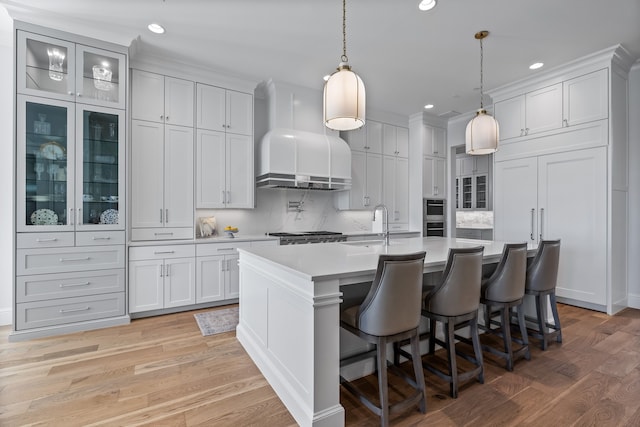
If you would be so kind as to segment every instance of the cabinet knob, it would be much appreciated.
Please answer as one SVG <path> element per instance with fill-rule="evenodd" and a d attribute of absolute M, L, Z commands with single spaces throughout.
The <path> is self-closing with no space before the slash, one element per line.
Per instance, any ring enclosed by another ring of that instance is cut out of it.
<path fill-rule="evenodd" d="M 169 121 L 169 116 L 166 116 L 166 121 Z"/>
<path fill-rule="evenodd" d="M 73 96 L 73 92 L 72 91 L 68 91 L 68 95 Z"/>
<path fill-rule="evenodd" d="M 164 115 L 161 115 L 160 118 L 160 120 L 164 120 Z"/>
<path fill-rule="evenodd" d="M 82 95 L 83 94 L 78 92 L 76 95 L 78 96 L 76 97 L 81 97 Z"/>
<path fill-rule="evenodd" d="M 568 126 L 568 121 L 567 119 L 563 119 L 563 125 L 564 127 L 568 127 L 569 125 Z"/>
<path fill-rule="evenodd" d="M 525 135 L 528 135 L 529 129 L 530 128 L 525 128 Z"/>

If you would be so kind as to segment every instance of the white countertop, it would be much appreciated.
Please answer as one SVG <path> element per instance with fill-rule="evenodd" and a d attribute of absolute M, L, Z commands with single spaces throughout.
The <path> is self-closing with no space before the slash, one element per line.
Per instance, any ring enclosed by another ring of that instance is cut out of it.
<path fill-rule="evenodd" d="M 307 280 L 343 278 L 375 273 L 379 254 L 402 254 L 426 250 L 425 270 L 441 271 L 443 265 L 446 261 L 449 248 L 464 248 L 480 246 L 484 246 L 484 259 L 490 261 L 494 258 L 498 260 L 503 250 L 504 242 L 436 237 L 418 238 L 394 239 L 389 246 L 382 245 L 380 240 L 348 242 L 340 243 L 324 243 L 308 245 L 291 245 L 263 248 L 239 249 L 241 265 L 243 261 L 243 254 L 247 254 L 249 258 L 256 256 L 265 261 Z M 534 250 L 536 246 L 530 245 L 529 249 Z"/>
<path fill-rule="evenodd" d="M 465 224 L 458 226 L 457 224 L 456 229 L 470 229 L 474 230 L 478 229 L 483 230 L 492 230 L 493 226 L 482 224 Z"/>
<path fill-rule="evenodd" d="M 199 244 L 208 244 L 221 243 L 240 242 L 270 240 L 279 241 L 278 237 L 263 235 L 265 234 L 248 235 L 236 234 L 234 238 L 230 238 L 226 236 L 214 236 L 192 239 L 194 240 L 170 240 L 148 241 L 139 241 L 129 242 L 128 246 L 132 247 L 137 246 L 149 246 L 172 245 Z"/>

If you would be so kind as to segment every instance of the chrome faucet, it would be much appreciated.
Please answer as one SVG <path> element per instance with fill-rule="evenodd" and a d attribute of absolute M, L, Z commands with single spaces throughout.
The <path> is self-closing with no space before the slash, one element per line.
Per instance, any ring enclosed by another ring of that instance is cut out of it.
<path fill-rule="evenodd" d="M 376 212 L 379 208 L 383 210 L 383 241 L 386 247 L 389 245 L 389 240 L 390 236 L 389 231 L 388 208 L 383 204 L 379 204 L 374 207 L 373 217 L 374 222 L 376 217 Z"/>

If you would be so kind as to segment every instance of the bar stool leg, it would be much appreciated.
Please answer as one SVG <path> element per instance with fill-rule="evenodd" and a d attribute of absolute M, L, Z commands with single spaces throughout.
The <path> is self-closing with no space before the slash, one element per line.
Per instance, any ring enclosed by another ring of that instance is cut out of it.
<path fill-rule="evenodd" d="M 380 337 L 377 344 L 377 364 L 380 400 L 381 420 L 381 426 L 386 427 L 389 425 L 389 412 L 388 389 L 388 382 L 386 364 L 386 340 L 384 337 Z"/>
<path fill-rule="evenodd" d="M 531 358 L 529 346 L 528 335 L 525 319 L 523 304 L 520 304 L 517 308 L 517 314 L 519 326 L 522 338 L 523 346 L 527 346 L 527 350 L 525 354 L 525 359 L 530 360 Z"/>
<path fill-rule="evenodd" d="M 422 392 L 423 398 L 419 403 L 419 408 L 422 414 L 426 412 L 426 401 L 425 382 L 423 369 L 420 356 L 419 341 L 419 335 L 416 331 L 416 335 L 411 338 L 411 347 L 412 359 L 417 386 L 418 390 Z"/>
<path fill-rule="evenodd" d="M 446 343 L 450 377 L 451 375 L 450 392 L 452 397 L 457 399 L 458 383 L 458 377 L 456 356 L 455 347 L 454 326 L 453 322 L 448 321 L 446 324 Z"/>
<path fill-rule="evenodd" d="M 539 331 L 541 338 L 541 348 L 543 351 L 547 349 L 546 326 L 546 321 L 543 314 L 542 303 L 542 296 L 538 294 L 539 295 L 535 295 L 535 299 L 537 319 Z"/>
<path fill-rule="evenodd" d="M 436 320 L 432 319 L 430 319 L 430 337 L 429 341 L 428 354 L 432 355 L 433 354 L 435 353 L 435 341 L 437 333 L 436 328 Z"/>
<path fill-rule="evenodd" d="M 509 315 L 510 309 L 502 306 L 501 311 L 501 318 L 502 326 L 501 326 L 506 356 L 506 369 L 509 371 L 513 371 L 513 355 L 511 338 L 510 327 L 510 322 Z"/>
<path fill-rule="evenodd" d="M 562 339 L 561 326 L 559 317 L 557 309 L 556 298 L 555 292 L 553 292 L 549 294 L 549 295 L 552 312 L 554 319 L 555 328 L 557 332 L 557 335 L 556 340 L 558 343 L 562 343 Z"/>
<path fill-rule="evenodd" d="M 470 323 L 470 329 L 475 357 L 477 362 L 480 367 L 480 372 L 478 376 L 478 381 L 482 384 L 484 384 L 484 375 L 483 360 L 482 349 L 479 336 L 478 325 L 477 318 L 473 318 Z"/>

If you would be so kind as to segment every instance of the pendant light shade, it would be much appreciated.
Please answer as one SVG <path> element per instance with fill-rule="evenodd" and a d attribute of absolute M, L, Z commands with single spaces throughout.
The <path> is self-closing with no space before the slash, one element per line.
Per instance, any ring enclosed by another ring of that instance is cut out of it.
<path fill-rule="evenodd" d="M 352 71 L 348 63 L 348 59 L 346 55 L 346 0 L 343 0 L 343 53 L 337 71 L 333 73 L 325 83 L 323 97 L 323 119 L 326 127 L 335 130 L 344 131 L 357 129 L 361 127 L 365 124 L 365 106 L 366 98 L 364 85 L 361 78 L 356 73 Z"/>
<path fill-rule="evenodd" d="M 496 120 L 491 116 L 487 114 L 485 110 L 481 109 L 477 113 L 475 117 L 469 122 L 466 128 L 466 153 L 474 155 L 480 155 L 489 154 L 497 151 L 497 145 L 499 138 L 499 126 Z"/>
<path fill-rule="evenodd" d="M 489 154 L 497 151 L 499 138 L 499 126 L 496 120 L 484 110 L 483 103 L 483 45 L 482 40 L 488 36 L 489 31 L 481 31 L 475 34 L 476 39 L 480 40 L 480 108 L 475 116 L 468 124 L 466 128 L 466 153 L 472 155 L 480 155 Z"/>

